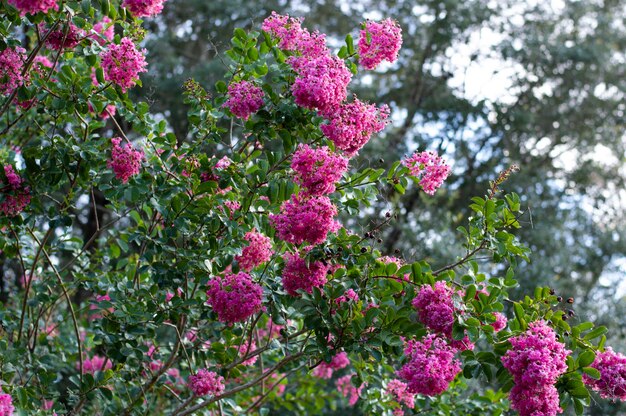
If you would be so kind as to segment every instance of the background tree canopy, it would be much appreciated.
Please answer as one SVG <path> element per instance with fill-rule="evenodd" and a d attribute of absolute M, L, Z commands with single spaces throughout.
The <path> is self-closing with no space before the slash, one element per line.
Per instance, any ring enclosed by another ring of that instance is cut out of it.
<path fill-rule="evenodd" d="M 234 26 L 254 27 L 272 10 L 305 17 L 306 24 L 332 36 L 350 32 L 364 19 L 394 16 L 403 28 L 403 47 L 398 61 L 383 71 L 370 72 L 356 80 L 360 99 L 391 103 L 395 119 L 382 138 L 366 148 L 358 160 L 361 166 L 386 167 L 414 149 L 433 149 L 446 154 L 455 163 L 447 192 L 428 199 L 415 188 L 408 197 L 400 199 L 393 189 L 387 189 L 387 200 L 371 212 L 392 209 L 399 219 L 377 237 L 383 250 L 391 254 L 396 250 L 409 257 L 426 257 L 447 263 L 463 254 L 451 240 L 462 241 L 462 235 L 451 231 L 463 224 L 469 199 L 484 190 L 497 172 L 514 163 L 521 168 L 505 186 L 523 196 L 523 204 L 529 209 L 519 236 L 533 250 L 532 262 L 521 265 L 521 292 L 540 284 L 551 284 L 558 293 L 576 298 L 575 310 L 580 319 L 596 319 L 613 329 L 613 344 L 624 344 L 626 250 L 625 181 L 626 175 L 625 96 L 626 4 L 621 0 L 534 2 L 473 0 L 419 1 L 365 1 L 265 2 L 180 0 L 171 3 L 149 28 L 154 32 L 146 43 L 153 66 L 139 93 L 150 102 L 153 112 L 163 112 L 180 141 L 189 132 L 180 90 L 185 78 L 192 77 L 208 87 L 220 78 L 225 70 L 220 55 L 228 44 Z M 603 414 L 620 412 L 614 405 Z"/>

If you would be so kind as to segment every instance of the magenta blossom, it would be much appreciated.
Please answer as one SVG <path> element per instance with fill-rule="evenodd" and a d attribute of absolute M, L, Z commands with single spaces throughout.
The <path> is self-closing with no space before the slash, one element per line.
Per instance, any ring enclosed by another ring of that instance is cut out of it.
<path fill-rule="evenodd" d="M 228 274 L 223 277 L 216 277 L 209 281 L 207 293 L 208 302 L 217 314 L 220 321 L 230 323 L 241 322 L 261 310 L 263 291 L 261 286 L 253 281 L 250 275 L 243 272 L 235 274 Z"/>
<path fill-rule="evenodd" d="M 395 62 L 398 56 L 398 53 L 402 44 L 402 31 L 397 22 L 392 19 L 388 18 L 380 22 L 369 21 L 365 23 L 365 29 L 361 30 L 358 45 L 360 63 L 366 69 L 370 70 L 376 68 L 382 61 Z"/>
<path fill-rule="evenodd" d="M 187 382 L 189 389 L 193 392 L 195 396 L 203 396 L 207 395 L 218 396 L 225 390 L 224 382 L 224 378 L 216 373 L 205 369 L 201 369 L 194 375 L 190 375 Z"/>
<path fill-rule="evenodd" d="M 167 0 L 123 0 L 122 6 L 129 10 L 135 17 L 149 17 L 154 16 L 161 13 L 163 8 L 163 3 Z"/>
<path fill-rule="evenodd" d="M 145 49 L 138 50 L 132 40 L 128 36 L 121 39 L 120 44 L 110 44 L 108 49 L 101 53 L 102 68 L 104 73 L 104 79 L 117 85 L 125 92 L 136 85 L 140 73 L 146 72 L 147 63 L 145 59 Z"/>
<path fill-rule="evenodd" d="M 441 186 L 450 173 L 450 168 L 443 159 L 433 152 L 425 152 L 420 153 L 416 152 L 410 157 L 403 159 L 402 164 L 408 167 L 411 176 L 419 179 L 419 184 L 428 195 L 433 195 L 437 189 Z"/>
<path fill-rule="evenodd" d="M 139 174 L 141 162 L 144 158 L 144 153 L 140 150 L 136 150 L 131 144 L 127 143 L 121 146 L 122 139 L 118 137 L 110 140 L 113 144 L 111 159 L 108 161 L 108 165 L 114 172 L 117 178 L 126 184 L 132 176 Z"/>
<path fill-rule="evenodd" d="M 262 107 L 264 94 L 262 89 L 249 81 L 244 80 L 232 83 L 228 86 L 228 100 L 222 105 L 227 108 L 236 116 L 245 120 L 247 120 L 251 114 L 255 113 Z"/>

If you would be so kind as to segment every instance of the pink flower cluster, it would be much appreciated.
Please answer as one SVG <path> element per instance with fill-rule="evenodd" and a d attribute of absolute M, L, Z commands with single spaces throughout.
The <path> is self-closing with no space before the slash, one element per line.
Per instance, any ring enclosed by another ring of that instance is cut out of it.
<path fill-rule="evenodd" d="M 265 19 L 262 25 L 262 29 L 279 39 L 279 47 L 286 50 L 295 50 L 297 46 L 297 42 L 301 39 L 304 28 L 301 27 L 302 19 L 292 18 L 287 15 L 280 15 L 273 11 L 272 11 L 271 15 Z"/>
<path fill-rule="evenodd" d="M 141 165 L 141 162 L 144 158 L 144 153 L 140 150 L 136 150 L 131 144 L 127 143 L 121 146 L 122 139 L 118 137 L 110 139 L 113 145 L 111 159 L 108 163 L 108 167 L 112 168 L 117 178 L 118 179 L 125 183 L 133 176 L 139 173 Z"/>
<path fill-rule="evenodd" d="M 313 287 L 321 287 L 327 282 L 326 275 L 329 268 L 320 261 L 312 261 L 307 265 L 307 261 L 296 254 L 287 253 L 285 259 L 285 265 L 282 274 L 282 281 L 284 289 L 292 296 L 299 296 L 298 290 L 302 290 L 308 293 L 312 293 Z"/>
<path fill-rule="evenodd" d="M 39 12 L 47 13 L 51 9 L 58 10 L 57 0 L 9 0 L 9 3 L 15 7 L 19 10 L 21 15 L 23 16 L 28 13 L 35 15 Z"/>
<path fill-rule="evenodd" d="M 14 217 L 24 210 L 24 209 L 30 202 L 30 190 L 27 186 L 23 186 L 23 180 L 14 170 L 13 165 L 4 165 L 4 171 L 8 184 L 2 188 L 2 195 L 3 199 L 0 203 L 0 210 L 6 217 Z"/>
<path fill-rule="evenodd" d="M 346 352 L 340 352 L 334 356 L 329 363 L 323 362 L 314 369 L 312 373 L 315 377 L 318 377 L 324 379 L 330 379 L 332 376 L 334 371 L 347 367 L 350 363 L 350 361 Z"/>
<path fill-rule="evenodd" d="M 306 241 L 311 244 L 319 244 L 325 241 L 329 232 L 336 232 L 340 226 L 334 218 L 337 214 L 337 209 L 327 196 L 314 196 L 306 199 L 299 196 L 293 196 L 290 200 L 283 203 L 281 207 L 281 213 L 276 215 L 270 215 L 270 219 L 277 230 L 279 238 L 284 241 L 294 244 L 301 244 Z"/>
<path fill-rule="evenodd" d="M 265 19 L 262 26 L 262 29 L 279 39 L 278 47 L 290 51 L 295 51 L 300 54 L 291 56 L 288 60 L 292 67 L 297 72 L 306 65 L 308 61 L 329 53 L 325 40 L 325 35 L 316 31 L 311 33 L 305 28 L 301 26 L 302 22 L 302 18 L 292 18 L 287 15 L 280 15 L 273 11 L 271 16 Z"/>
<path fill-rule="evenodd" d="M 94 374 L 100 371 L 104 371 L 112 368 L 112 362 L 108 359 L 99 355 L 95 355 L 91 358 L 88 357 L 84 359 L 83 364 L 83 374 Z M 79 363 L 77 363 L 77 367 L 79 367 Z"/>
<path fill-rule="evenodd" d="M 609 347 L 603 352 L 599 352 L 596 357 L 591 367 L 596 368 L 600 373 L 600 379 L 596 380 L 585 374 L 582 378 L 586 384 L 599 393 L 601 397 L 613 400 L 618 399 L 624 401 L 626 400 L 626 356 L 620 353 L 616 353 Z"/>
<path fill-rule="evenodd" d="M 446 340 L 439 335 L 429 334 L 420 341 L 409 340 L 405 347 L 405 351 L 408 361 L 396 374 L 407 383 L 407 391 L 412 394 L 416 393 L 433 396 L 443 393 L 462 368 L 460 362 L 454 358 L 457 350 L 449 345 Z"/>
<path fill-rule="evenodd" d="M 409 169 L 410 175 L 419 179 L 419 183 L 423 190 L 429 195 L 433 195 L 450 173 L 450 168 L 443 159 L 433 152 L 416 152 L 410 157 L 403 159 L 402 163 Z"/>
<path fill-rule="evenodd" d="M 414 394 L 408 391 L 408 385 L 400 380 L 395 379 L 388 382 L 386 392 L 391 395 L 393 395 L 396 401 L 401 404 L 405 404 L 407 407 L 412 408 L 415 406 L 414 399 L 415 398 Z"/>
<path fill-rule="evenodd" d="M 315 149 L 305 144 L 301 144 L 293 155 L 291 166 L 296 174 L 294 179 L 304 190 L 307 195 L 323 195 L 331 193 L 335 191 L 335 183 L 339 181 L 346 170 L 348 166 L 348 160 L 340 155 L 334 153 L 326 146 Z"/>
<path fill-rule="evenodd" d="M 262 29 L 279 39 L 279 47 L 298 53 L 287 60 L 297 74 L 296 80 L 292 86 L 292 91 L 296 104 L 306 108 L 319 110 L 323 114 L 331 114 L 347 96 L 347 88 L 352 76 L 342 59 L 335 56 L 331 56 L 325 42 L 325 36 L 316 32 L 312 33 L 301 27 L 302 20 L 279 15 L 274 12 L 263 22 Z"/>
<path fill-rule="evenodd" d="M 97 33 L 102 36 L 94 35 L 89 36 L 95 40 L 101 45 L 103 46 L 107 43 L 112 41 L 114 37 L 114 25 L 109 17 L 104 16 L 102 20 L 97 23 L 93 26 L 93 31 Z"/>
<path fill-rule="evenodd" d="M 46 41 L 47 45 L 52 49 L 56 50 L 71 49 L 78 45 L 84 36 L 84 32 L 72 23 L 70 21 L 69 25 L 60 29 L 52 31 L 49 35 Z"/>
<path fill-rule="evenodd" d="M 434 287 L 427 285 L 423 285 L 412 303 L 417 311 L 420 320 L 426 327 L 447 337 L 452 347 L 462 351 L 474 349 L 474 345 L 467 336 L 461 340 L 452 339 L 452 327 L 454 326 L 455 314 L 461 312 L 454 307 L 454 302 L 452 299 L 454 292 L 445 282 L 440 281 L 435 283 Z"/>
<path fill-rule="evenodd" d="M 420 321 L 428 328 L 436 332 L 443 334 L 448 337 L 451 337 L 456 311 L 452 298 L 453 294 L 453 290 L 443 281 L 437 281 L 434 286 L 428 285 L 423 285 L 420 289 L 416 297 L 413 299 L 412 304 L 417 310 Z"/>
<path fill-rule="evenodd" d="M 135 17 L 149 17 L 154 16 L 161 13 L 163 8 L 163 3 L 167 0 L 123 0 L 122 6 L 129 10 Z"/>
<path fill-rule="evenodd" d="M 496 333 L 506 328 L 508 320 L 507 320 L 506 316 L 499 312 L 494 312 L 493 315 L 495 316 L 496 320 L 491 325 Z"/>
<path fill-rule="evenodd" d="M 241 345 L 238 349 L 239 357 L 242 358 L 246 357 L 247 355 L 256 350 L 257 347 L 255 341 L 252 339 L 248 340 L 247 338 Z M 250 366 L 255 364 L 258 358 L 258 355 L 255 355 L 240 363 L 245 366 Z"/>
<path fill-rule="evenodd" d="M 377 133 L 383 130 L 387 123 L 386 121 L 389 115 L 389 108 L 385 105 L 379 108 L 372 104 L 365 103 L 355 98 L 353 102 L 339 106 L 335 111 L 328 116 L 328 124 L 321 125 L 320 128 L 325 135 L 334 142 L 335 146 L 344 151 L 349 157 L 354 155 L 370 140 L 372 133 Z"/>
<path fill-rule="evenodd" d="M 364 386 L 364 384 L 357 388 L 353 385 L 351 381 L 353 375 L 346 375 L 336 380 L 336 386 L 338 390 L 343 396 L 348 398 L 349 405 L 354 406 L 358 400 L 361 392 Z"/>
<path fill-rule="evenodd" d="M 138 50 L 132 40 L 127 37 L 121 38 L 120 45 L 115 44 L 111 44 L 108 49 L 101 53 L 102 66 L 105 80 L 110 81 L 119 86 L 125 92 L 136 85 L 136 82 L 139 78 L 139 74 L 146 71 L 147 63 L 144 56 L 145 50 Z"/>
<path fill-rule="evenodd" d="M 388 18 L 380 22 L 369 21 L 365 23 L 365 29 L 361 30 L 358 45 L 360 63 L 366 69 L 370 70 L 376 68 L 384 59 L 389 62 L 393 62 L 397 59 L 399 50 L 402 44 L 402 31 L 397 22 L 392 19 Z"/>
<path fill-rule="evenodd" d="M 302 107 L 312 109 L 317 109 L 323 114 L 332 114 L 347 97 L 347 87 L 351 79 L 352 75 L 346 66 L 344 61 L 338 57 L 325 55 L 316 58 L 300 64 L 296 79 L 292 87 L 292 91 L 294 98 L 296 104 Z"/>
<path fill-rule="evenodd" d="M 512 347 L 501 359 L 504 367 L 512 374 L 515 384 L 509 395 L 512 409 L 517 410 L 521 416 L 533 416 L 538 415 L 553 416 L 562 412 L 559 403 L 559 397 L 555 385 L 557 378 L 567 370 L 566 358 L 571 352 L 561 343 L 557 341 L 555 331 L 547 325 L 545 321 L 537 321 L 529 324 L 528 331 L 518 336 L 510 338 Z"/>
<path fill-rule="evenodd" d="M 232 83 L 228 86 L 228 100 L 222 105 L 227 108 L 236 116 L 245 120 L 247 120 L 251 114 L 255 113 L 262 107 L 264 94 L 262 89 L 249 81 L 244 80 Z"/>
<path fill-rule="evenodd" d="M 195 396 L 203 396 L 207 395 L 218 396 L 225 390 L 224 382 L 224 378 L 216 373 L 205 369 L 201 369 L 194 375 L 190 375 L 188 378 L 188 386 Z"/>
<path fill-rule="evenodd" d="M 12 403 L 12 398 L 9 394 L 1 393 L 0 391 L 0 416 L 13 416 L 14 412 L 14 407 Z"/>
<path fill-rule="evenodd" d="M 359 297 L 357 293 L 352 289 L 349 289 L 344 292 L 344 294 L 336 298 L 335 301 L 336 304 L 339 305 L 342 303 L 350 301 L 357 302 L 359 301 Z"/>
<path fill-rule="evenodd" d="M 39 71 L 45 68 L 51 69 L 54 65 L 52 61 L 47 57 L 42 55 L 38 55 L 34 58 L 33 63 L 33 68 L 34 70 Z"/>
<path fill-rule="evenodd" d="M 243 321 L 255 313 L 259 312 L 261 308 L 263 291 L 261 286 L 253 281 L 250 275 L 243 272 L 235 274 L 227 274 L 223 277 L 216 277 L 208 282 L 207 298 L 209 303 L 217 314 L 220 321 L 229 323 L 233 323 Z"/>
<path fill-rule="evenodd" d="M 379 132 L 385 127 L 389 112 L 387 105 L 377 110 L 376 106 L 364 103 L 355 98 L 353 103 L 343 104 L 347 97 L 347 88 L 352 76 L 342 59 L 331 55 L 325 43 L 325 36 L 317 32 L 311 33 L 301 26 L 302 20 L 280 15 L 273 13 L 265 20 L 261 28 L 279 39 L 279 47 L 294 53 L 287 61 L 298 76 L 292 86 L 293 96 L 296 104 L 302 107 L 316 110 L 329 121 L 321 127 L 323 133 L 333 141 L 335 145 L 349 156 L 354 156 L 370 138 L 373 133 Z M 360 50 L 365 59 L 370 61 L 395 60 L 401 44 L 401 30 L 397 24 L 389 18 L 380 23 L 368 22 L 365 27 L 368 32 L 359 43 Z"/>
<path fill-rule="evenodd" d="M 26 59 L 26 52 L 24 48 L 18 47 L 12 48 L 8 47 L 0 52 L 0 94 L 5 95 L 10 95 L 14 90 L 22 85 L 26 80 L 22 73 L 23 65 Z"/>
<path fill-rule="evenodd" d="M 273 253 L 272 247 L 272 243 L 270 238 L 256 231 L 251 231 L 245 234 L 245 240 L 248 241 L 249 245 L 243 248 L 241 255 L 235 258 L 239 263 L 241 269 L 248 271 L 270 260 Z"/>

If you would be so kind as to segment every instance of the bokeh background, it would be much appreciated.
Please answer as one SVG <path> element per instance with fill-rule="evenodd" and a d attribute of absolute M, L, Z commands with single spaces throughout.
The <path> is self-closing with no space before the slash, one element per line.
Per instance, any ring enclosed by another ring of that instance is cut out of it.
<path fill-rule="evenodd" d="M 549 286 L 565 298 L 573 297 L 574 322 L 591 320 L 610 328 L 609 343 L 617 350 L 626 351 L 626 115 L 626 0 L 537 1 L 501 0 L 317 1 L 168 0 L 162 15 L 146 24 L 151 33 L 146 42 L 150 71 L 143 79 L 143 88 L 132 91 L 150 104 L 151 112 L 162 115 L 180 141 L 190 140 L 182 89 L 183 81 L 192 77 L 210 91 L 226 70 L 220 55 L 228 48 L 234 27 L 257 28 L 272 10 L 305 18 L 304 26 L 329 34 L 329 43 L 339 46 L 348 32 L 358 39 L 359 24 L 366 19 L 396 18 L 402 27 L 404 43 L 397 63 L 360 74 L 351 86 L 361 99 L 392 106 L 393 123 L 383 133 L 370 141 L 354 164 L 361 166 L 385 167 L 416 149 L 439 151 L 453 164 L 453 175 L 434 198 L 412 189 L 402 199 L 390 189 L 372 212 L 373 217 L 390 210 L 399 216 L 379 237 L 382 251 L 414 261 L 425 257 L 435 266 L 448 264 L 464 253 L 462 235 L 454 230 L 466 220 L 471 196 L 485 194 L 491 180 L 513 163 L 521 168 L 502 188 L 520 194 L 527 209 L 519 236 L 532 249 L 531 262 L 517 265 L 522 294 L 539 285 Z M 589 415 L 623 415 L 626 407 L 604 402 L 592 404 Z M 486 259 L 482 259 L 488 271 L 499 272 Z M 351 409 L 339 409 L 337 413 L 350 414 Z"/>

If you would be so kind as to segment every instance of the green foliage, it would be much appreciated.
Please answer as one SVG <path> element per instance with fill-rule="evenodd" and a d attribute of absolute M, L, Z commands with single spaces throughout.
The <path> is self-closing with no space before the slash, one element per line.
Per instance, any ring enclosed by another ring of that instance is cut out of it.
<path fill-rule="evenodd" d="M 171 106 L 172 118 L 186 114 L 183 128 L 158 107 L 135 99 L 105 81 L 98 55 L 106 47 L 84 38 L 74 50 L 44 52 L 59 68 L 32 74 L 31 81 L 16 92 L 17 100 L 37 99 L 25 109 L 16 108 L 8 96 L 2 108 L 2 162 L 15 164 L 26 181 L 34 198 L 22 216 L 1 218 L 2 303 L 0 309 L 0 377 L 19 410 L 29 414 L 40 412 L 45 401 L 52 400 L 58 414 L 188 414 L 194 410 L 239 414 L 245 412 L 303 414 L 345 412 L 345 399 L 335 390 L 327 397 L 319 394 L 321 380 L 310 371 L 345 350 L 352 364 L 338 374 L 354 374 L 353 385 L 367 384 L 359 400 L 365 414 L 389 414 L 400 406 L 384 389 L 404 360 L 403 339 L 422 338 L 427 332 L 410 303 L 420 287 L 442 281 L 459 290 L 453 298 L 458 311 L 452 337 L 461 340 L 465 334 L 480 347 L 462 353 L 463 369 L 448 393 L 437 397 L 417 396 L 416 408 L 431 414 L 502 414 L 508 409 L 506 394 L 513 383 L 499 360 L 509 347 L 508 339 L 523 332 L 530 321 L 549 320 L 573 354 L 558 384 L 564 406 L 572 405 L 577 413 L 590 404 L 590 394 L 582 382 L 582 373 L 597 378 L 599 372 L 590 366 L 605 341 L 606 328 L 586 322 L 570 326 L 567 310 L 549 288 L 538 288 L 532 297 L 512 298 L 519 261 L 529 261 L 529 250 L 519 237 L 524 201 L 515 192 L 471 198 L 467 217 L 457 229 L 465 253 L 449 263 L 417 255 L 400 264 L 380 262 L 385 250 L 374 236 L 398 226 L 399 217 L 379 207 L 391 198 L 398 202 L 415 197 L 415 185 L 400 162 L 353 169 L 345 176 L 332 196 L 347 226 L 307 253 L 307 261 L 323 261 L 338 265 L 323 288 L 293 298 L 284 292 L 281 281 L 285 254 L 298 249 L 277 239 L 267 214 L 278 212 L 282 203 L 299 191 L 293 182 L 289 159 L 299 143 L 331 144 L 319 133 L 320 116 L 295 105 L 288 90 L 294 79 L 285 54 L 266 33 L 234 28 L 229 50 L 223 51 L 225 76 L 212 87 L 191 79 L 184 83 L 184 107 Z M 264 310 L 242 323 L 228 325 L 218 321 L 204 294 L 206 282 L 229 271 L 238 272 L 245 233 L 254 229 L 273 238 L 275 253 L 271 260 L 251 273 L 264 289 Z M 0 32 L 6 44 L 16 44 L 20 29 L 31 52 L 44 47 L 34 23 L 67 25 L 68 19 L 88 33 L 104 15 L 114 20 L 119 34 L 144 37 L 140 23 L 115 2 L 65 2 L 61 11 L 22 17 L 3 3 Z M 223 105 L 230 80 L 255 79 L 266 93 L 264 108 L 245 122 L 232 117 Z M 111 136 L 122 136 L 145 151 L 141 172 L 126 183 L 119 182 L 109 166 Z M 195 398 L 184 385 L 184 379 L 206 366 L 227 380 L 227 392 L 221 397 Z M 357 73 L 354 40 L 349 34 L 338 54 Z M 494 312 L 514 311 L 507 330 L 494 333 Z M 493 388 L 469 394 L 465 379 L 489 382 Z M 95 354 L 107 358 L 97 372 L 80 371 Z M 360 294 L 357 302 L 336 302 L 349 288 Z M 194 13 L 205 16 L 216 6 L 201 1 Z M 495 267 L 479 267 L 478 253 L 487 254 Z M 233 164 L 218 171 L 215 161 L 227 155 Z M 450 42 L 450 33 L 437 33 L 439 49 Z M 115 105 L 116 117 L 101 118 L 108 105 Z M 159 53 L 149 59 L 159 77 Z M 252 341 L 257 345 L 242 355 L 241 346 Z M 485 18 L 473 15 L 463 28 Z M 382 97 L 392 99 L 395 92 L 387 91 Z"/>

